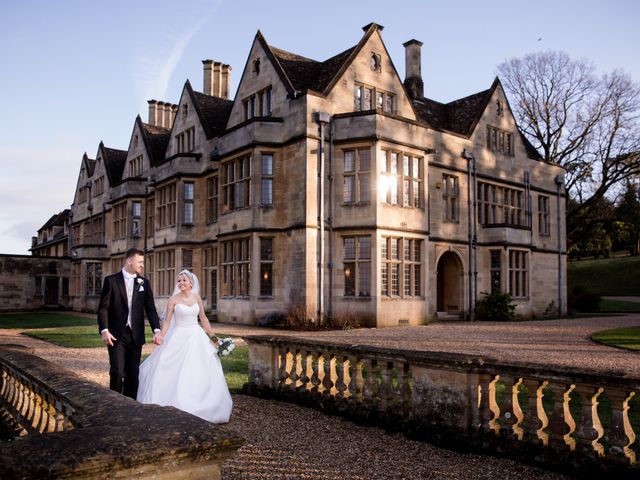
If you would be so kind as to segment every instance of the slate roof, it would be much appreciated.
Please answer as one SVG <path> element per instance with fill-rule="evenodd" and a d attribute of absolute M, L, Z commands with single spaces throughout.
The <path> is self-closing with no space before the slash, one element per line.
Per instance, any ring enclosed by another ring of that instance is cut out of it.
<path fill-rule="evenodd" d="M 69 217 L 70 209 L 66 209 L 61 212 L 57 214 L 52 215 L 52 217 L 37 231 L 39 232 L 43 230 L 47 229 L 53 226 L 64 226 L 65 222 L 67 221 Z"/>
<path fill-rule="evenodd" d="M 195 91 L 191 86 L 191 83 L 188 79 L 185 86 L 195 109 L 205 134 L 208 138 L 212 138 L 221 134 L 227 127 L 227 123 L 233 107 L 233 100 L 228 100 L 225 98 L 216 97 Z"/>
<path fill-rule="evenodd" d="M 413 105 L 419 120 L 420 120 L 437 130 L 446 130 L 466 136 L 471 134 L 477 122 L 483 113 L 494 91 L 496 84 L 489 89 L 445 104 L 424 97 L 413 100 Z"/>
<path fill-rule="evenodd" d="M 322 62 L 307 58 L 272 46 L 268 46 L 287 76 L 295 90 L 301 92 L 305 92 L 308 90 L 323 93 L 334 79 L 352 53 L 356 50 L 357 46 L 351 48 Z"/>
<path fill-rule="evenodd" d="M 170 138 L 170 130 L 166 128 L 142 122 L 139 114 L 136 120 L 139 123 L 140 129 L 149 157 L 150 165 L 155 166 L 163 162 L 165 158 L 168 145 Z"/>
<path fill-rule="evenodd" d="M 112 187 L 117 185 L 121 182 L 127 156 L 127 151 L 109 148 L 104 146 L 104 145 L 101 141 L 100 146 L 103 151 L 103 157 L 105 168 L 109 182 L 109 186 Z"/>

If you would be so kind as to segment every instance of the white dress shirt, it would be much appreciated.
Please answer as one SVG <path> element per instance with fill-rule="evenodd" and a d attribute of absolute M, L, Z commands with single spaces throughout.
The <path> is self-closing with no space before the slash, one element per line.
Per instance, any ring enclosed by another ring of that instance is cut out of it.
<path fill-rule="evenodd" d="M 123 268 L 121 271 L 124 278 L 126 292 L 127 298 L 128 310 L 127 325 L 132 328 L 131 314 L 132 306 L 132 299 L 135 279 L 137 278 L 137 274 L 130 274 Z M 158 333 L 162 331 L 159 329 L 154 329 L 154 333 Z M 102 329 L 101 333 L 108 330 L 109 329 Z"/>
<path fill-rule="evenodd" d="M 137 275 L 128 273 L 125 269 L 122 269 L 122 273 L 124 277 L 124 280 L 126 289 L 128 309 L 127 325 L 132 328 L 131 318 L 132 302 L 133 291 L 135 278 L 137 277 Z"/>

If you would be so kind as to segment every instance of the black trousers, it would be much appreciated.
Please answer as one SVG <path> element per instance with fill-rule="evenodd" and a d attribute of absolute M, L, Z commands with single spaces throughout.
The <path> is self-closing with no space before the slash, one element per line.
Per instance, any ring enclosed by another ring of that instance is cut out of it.
<path fill-rule="evenodd" d="M 135 399 L 137 394 L 138 386 L 138 378 L 142 347 L 141 345 L 136 345 L 134 341 L 131 329 L 128 326 L 123 329 L 120 337 L 114 342 L 114 346 L 108 348 L 110 363 L 110 389 L 129 397 Z"/>

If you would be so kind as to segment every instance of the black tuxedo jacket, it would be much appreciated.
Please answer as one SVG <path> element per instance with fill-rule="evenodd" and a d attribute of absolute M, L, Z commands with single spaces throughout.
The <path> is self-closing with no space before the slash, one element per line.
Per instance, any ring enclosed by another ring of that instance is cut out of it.
<path fill-rule="evenodd" d="M 102 289 L 98 310 L 98 323 L 100 332 L 107 327 L 113 336 L 118 340 L 127 324 L 128 306 L 125 282 L 121 271 L 112 275 L 105 277 Z M 134 281 L 131 318 L 133 338 L 137 345 L 145 344 L 144 325 L 144 312 L 146 314 L 152 329 L 161 329 L 160 324 L 154 301 L 153 295 L 149 281 L 139 275 Z M 143 284 L 138 283 L 138 279 L 143 279 Z"/>

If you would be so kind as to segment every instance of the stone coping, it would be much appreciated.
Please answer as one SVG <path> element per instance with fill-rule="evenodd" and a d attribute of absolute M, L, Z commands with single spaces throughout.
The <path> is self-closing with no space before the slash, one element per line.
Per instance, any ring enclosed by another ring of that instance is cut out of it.
<path fill-rule="evenodd" d="M 592 369 L 524 362 L 498 360 L 490 357 L 459 353 L 452 353 L 437 351 L 414 351 L 398 348 L 388 348 L 363 344 L 351 344 L 321 340 L 303 339 L 299 338 L 255 335 L 243 337 L 247 343 L 261 344 L 279 347 L 303 347 L 319 352 L 326 351 L 333 354 L 340 352 L 348 355 L 373 356 L 378 360 L 387 361 L 398 360 L 429 367 L 448 370 L 482 373 L 498 370 L 514 376 L 544 377 L 550 379 L 566 379 L 573 383 L 595 384 L 605 387 L 627 387 L 631 385 L 640 386 L 640 377 L 635 377 L 626 372 L 615 370 L 605 371 Z"/>
<path fill-rule="evenodd" d="M 143 404 L 92 383 L 61 367 L 19 349 L 0 345 L 0 361 L 36 380 L 73 407 L 72 429 L 61 432 L 39 434 L 35 433 L 0 444 L 0 478 L 107 478 L 151 475 L 170 478 L 190 477 L 185 472 L 209 467 L 219 473 L 220 465 L 243 444 L 243 440 L 226 426 L 213 424 L 175 408 Z"/>

